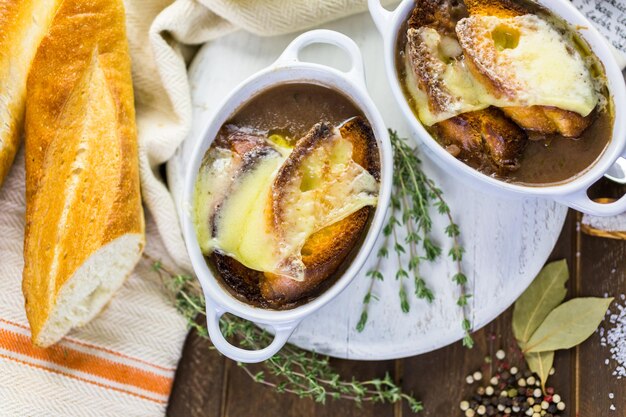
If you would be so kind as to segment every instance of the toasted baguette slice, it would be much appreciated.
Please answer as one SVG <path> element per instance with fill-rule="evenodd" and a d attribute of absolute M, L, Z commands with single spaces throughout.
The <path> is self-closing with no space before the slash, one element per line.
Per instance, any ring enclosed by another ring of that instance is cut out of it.
<path fill-rule="evenodd" d="M 87 323 L 101 310 L 132 271 L 139 259 L 144 245 L 144 224 L 139 185 L 137 138 L 136 133 L 130 63 L 125 28 L 124 8 L 121 0 L 65 0 L 54 18 L 49 32 L 42 42 L 29 75 L 26 117 L 26 221 L 24 252 L 23 291 L 34 344 L 45 347 L 58 341 L 72 328 Z"/>
<path fill-rule="evenodd" d="M 495 16 L 474 15 L 459 22 L 456 29 L 459 41 L 469 70 L 487 89 L 490 95 L 498 99 L 491 103 L 506 108 L 505 112 L 526 129 L 542 133 L 559 133 L 565 136 L 579 136 L 592 120 L 591 115 L 599 100 L 590 72 L 581 54 L 575 50 L 568 39 L 548 23 L 537 16 L 526 15 L 503 18 Z"/>
<path fill-rule="evenodd" d="M 309 237 L 301 251 L 302 258 L 305 268 L 305 278 L 301 282 L 283 276 L 266 273 L 260 284 L 261 292 L 264 298 L 273 302 L 287 303 L 295 301 L 310 294 L 338 269 L 359 240 L 369 219 L 372 207 L 364 207 L 345 218 L 328 226 Z M 352 159 L 366 170 L 378 181 L 380 180 L 380 158 L 374 134 L 368 123 L 361 116 L 350 120 L 339 128 L 341 136 L 352 144 Z M 321 140 L 326 133 L 323 125 L 315 128 L 304 138 L 299 143 L 302 150 L 311 148 L 309 141 Z M 284 170 L 283 174 L 291 176 L 290 170 Z M 276 182 L 282 181 L 278 175 Z"/>
<path fill-rule="evenodd" d="M 477 111 L 490 107 L 487 89 L 465 68 L 463 61 L 463 51 L 458 41 L 455 30 L 457 21 L 468 14 L 462 3 L 454 4 L 449 0 L 423 0 L 413 11 L 408 23 L 405 64 L 407 87 L 414 99 L 419 117 L 422 123 L 429 126 L 463 113 Z"/>
<path fill-rule="evenodd" d="M 583 117 L 577 113 L 553 107 L 543 106 L 532 106 L 528 107 L 506 107 L 502 108 L 503 112 L 516 123 L 525 130 L 544 136 L 546 135 L 559 134 L 567 138 L 579 138 L 592 123 L 596 116 L 596 112 L 593 112 L 587 116 Z"/>
<path fill-rule="evenodd" d="M 421 122 L 429 126 L 463 113 L 481 110 L 490 106 L 483 98 L 487 90 L 467 72 L 460 59 L 462 51 L 456 39 L 445 35 L 430 27 L 408 28 L 406 51 L 406 62 L 407 86 L 416 103 L 416 108 Z"/>
<path fill-rule="evenodd" d="M 0 116 L 2 120 L 0 127 L 0 187 L 14 160 L 21 139 L 25 105 L 27 76 L 39 44 L 46 33 L 61 0 L 3 0 L 0 4 L 0 80 Z"/>
<path fill-rule="evenodd" d="M 595 117 L 595 113 L 583 116 L 573 111 L 564 110 L 553 106 L 532 105 L 534 106 L 519 106 L 503 107 L 504 113 L 518 124 L 522 128 L 540 136 L 544 135 L 559 134 L 565 137 L 577 138 L 590 126 Z M 511 18 L 521 16 L 528 13 L 536 12 L 538 10 L 528 10 L 510 0 L 465 0 L 470 15 L 496 16 L 502 18 Z M 470 56 L 470 69 L 477 72 L 477 68 Z"/>
<path fill-rule="evenodd" d="M 499 173 L 505 173 L 519 168 L 519 160 L 527 144 L 527 137 L 524 131 L 504 116 L 499 109 L 492 107 L 481 111 L 466 113 L 439 123 L 435 126 L 436 136 L 453 155 L 462 159 L 476 161 L 481 164 L 488 163 Z"/>
<path fill-rule="evenodd" d="M 408 28 L 418 29 L 424 27 L 429 27 L 434 29 L 443 35 L 451 36 L 455 37 L 455 27 L 459 19 L 467 16 L 467 9 L 464 2 L 460 2 L 448 0 L 420 0 L 413 10 L 408 22 Z"/>

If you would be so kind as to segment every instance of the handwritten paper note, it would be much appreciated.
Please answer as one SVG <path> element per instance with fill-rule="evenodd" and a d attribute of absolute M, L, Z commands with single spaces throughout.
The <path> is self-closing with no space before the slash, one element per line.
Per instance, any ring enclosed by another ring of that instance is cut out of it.
<path fill-rule="evenodd" d="M 573 4 L 580 9 L 587 18 L 595 24 L 597 29 L 619 50 L 626 54 L 626 0 L 573 0 Z"/>

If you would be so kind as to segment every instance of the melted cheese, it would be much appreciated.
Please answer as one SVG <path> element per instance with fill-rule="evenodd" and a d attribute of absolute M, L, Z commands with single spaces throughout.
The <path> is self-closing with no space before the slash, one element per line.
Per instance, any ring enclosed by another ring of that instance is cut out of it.
<path fill-rule="evenodd" d="M 300 168 L 298 178 L 290 184 L 290 189 L 282 193 L 283 202 L 282 223 L 278 232 L 281 237 L 281 245 L 280 249 L 282 262 L 278 266 L 276 273 L 298 280 L 304 279 L 304 267 L 300 253 L 307 239 L 316 232 L 347 217 L 366 206 L 375 206 L 377 202 L 378 184 L 372 175 L 352 160 L 352 144 L 341 137 L 337 129 L 331 140 L 322 146 L 317 146 L 308 156 Z"/>
<path fill-rule="evenodd" d="M 419 118 L 425 125 L 429 126 L 464 113 L 486 109 L 495 98 L 490 95 L 487 90 L 470 72 L 465 65 L 465 61 L 458 56 L 460 46 L 456 40 L 446 36 L 442 36 L 435 30 L 429 27 L 419 28 L 419 35 L 430 56 L 434 59 L 441 59 L 440 65 L 434 65 L 436 72 L 433 77 L 443 80 L 446 88 L 447 104 L 446 110 L 442 112 L 433 112 L 429 103 L 429 98 L 426 93 L 420 90 L 409 60 L 405 60 L 407 79 L 407 88 L 415 100 Z"/>
<path fill-rule="evenodd" d="M 242 172 L 233 175 L 233 159 L 229 162 L 225 151 L 213 148 L 208 152 L 217 154 L 206 159 L 211 163 L 201 169 L 196 185 L 194 209 L 194 223 L 203 253 L 207 254 L 218 251 L 235 259 L 250 269 L 286 276 L 296 280 L 304 280 L 304 267 L 302 263 L 301 250 L 308 238 L 321 229 L 343 219 L 362 208 L 377 203 L 378 183 L 370 174 L 352 160 L 352 144 L 336 133 L 330 146 L 320 146 L 311 151 L 300 167 L 297 177 L 288 190 L 275 190 L 275 178 L 291 151 L 286 148 L 263 155 L 250 167 L 238 169 Z M 282 198 L 284 222 L 275 225 L 272 207 L 275 198 Z"/>
<path fill-rule="evenodd" d="M 216 233 L 214 240 L 215 248 L 237 260 L 248 268 L 260 271 L 273 271 L 279 261 L 278 243 L 272 231 L 271 212 L 268 208 L 271 187 L 277 173 L 285 158 L 278 153 L 271 153 L 255 162 L 255 166 L 240 176 L 229 190 L 229 194 L 220 207 L 216 215 L 215 225 Z"/>
<path fill-rule="evenodd" d="M 598 103 L 598 99 L 589 69 L 580 53 L 576 51 L 569 41 L 550 24 L 537 16 L 531 14 L 504 19 L 493 16 L 473 16 L 458 23 L 457 32 L 465 25 L 470 25 L 476 28 L 474 32 L 480 41 L 474 58 L 482 64 L 486 75 L 504 83 L 511 97 L 503 97 L 504 102 L 520 106 L 551 106 L 578 113 L 583 116 L 589 115 Z"/>
<path fill-rule="evenodd" d="M 447 108 L 440 112 L 433 112 L 426 93 L 418 89 L 410 64 L 407 59 L 407 84 L 409 91 L 415 98 L 418 115 L 421 121 L 429 126 L 463 113 L 484 109 L 490 106 L 504 107 L 550 106 L 578 113 L 584 117 L 590 114 L 600 101 L 590 71 L 584 59 L 568 40 L 550 24 L 537 16 L 528 14 L 509 18 L 476 15 L 461 20 L 457 26 L 457 31 L 464 54 L 472 59 L 483 76 L 499 84 L 503 88 L 485 88 L 485 82 L 476 78 L 467 67 L 464 58 L 447 60 L 442 54 L 444 44 L 448 39 L 430 28 L 420 28 L 420 34 L 429 54 L 442 60 L 437 74 L 429 74 L 439 80 L 443 80 L 448 97 Z"/>
<path fill-rule="evenodd" d="M 193 212 L 194 224 L 198 241 L 201 249 L 205 253 L 211 252 L 215 244 L 212 238 L 212 232 L 214 228 L 214 216 L 220 202 L 224 200 L 231 181 L 240 165 L 240 160 L 236 158 L 234 153 L 228 150 L 220 148 L 216 148 L 207 153 L 199 172 L 195 185 Z"/>

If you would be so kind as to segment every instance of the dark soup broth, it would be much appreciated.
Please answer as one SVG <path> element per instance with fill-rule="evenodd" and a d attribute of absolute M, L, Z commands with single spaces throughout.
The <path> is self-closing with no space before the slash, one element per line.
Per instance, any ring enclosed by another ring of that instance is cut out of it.
<path fill-rule="evenodd" d="M 288 84 L 272 88 L 259 94 L 242 107 L 226 124 L 248 127 L 284 135 L 296 141 L 305 135 L 313 125 L 322 121 L 326 121 L 334 125 L 338 125 L 354 116 L 363 116 L 362 111 L 358 109 L 352 101 L 341 93 L 327 87 L 319 85 L 297 83 L 299 84 Z"/>

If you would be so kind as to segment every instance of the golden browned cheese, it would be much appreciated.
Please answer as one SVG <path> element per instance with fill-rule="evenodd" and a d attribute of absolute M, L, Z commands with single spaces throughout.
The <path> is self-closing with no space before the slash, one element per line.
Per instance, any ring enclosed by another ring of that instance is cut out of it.
<path fill-rule="evenodd" d="M 498 69 L 500 65 L 495 57 L 496 49 L 492 50 L 484 47 L 492 42 L 493 33 L 489 33 L 489 42 L 485 43 L 484 34 L 479 26 L 466 23 L 457 27 L 457 32 L 463 51 L 467 67 L 475 78 L 480 81 L 494 97 L 512 97 L 516 95 L 518 86 L 513 73 L 509 78 L 502 78 L 498 75 L 506 73 Z M 503 109 L 504 113 L 524 129 L 542 135 L 549 135 L 558 134 L 570 138 L 577 138 L 590 126 L 596 115 L 592 114 L 584 116 L 575 112 L 549 106 L 534 105 L 525 107 L 509 106 Z M 479 15 L 496 16 L 502 18 L 510 18 L 530 13 L 523 7 L 510 0 L 464 0 L 470 15 Z M 506 35 L 514 37 L 515 31 Z"/>
<path fill-rule="evenodd" d="M 0 0 L 0 117 L 2 121 L 0 125 L 0 186 L 1 186 L 12 164 L 19 147 L 23 124 L 26 90 L 26 83 L 28 72 L 40 41 L 46 33 L 53 16 L 61 0 Z"/>
<path fill-rule="evenodd" d="M 519 16 L 527 13 L 523 6 L 518 4 L 512 0 L 465 0 L 464 2 L 470 14 L 475 15 L 484 15 L 497 16 L 503 18 Z"/>
<path fill-rule="evenodd" d="M 306 267 L 305 277 L 304 281 L 296 281 L 290 278 L 267 273 L 261 278 L 260 287 L 263 297 L 272 302 L 292 302 L 310 294 L 325 280 L 337 271 L 350 252 L 354 248 L 367 224 L 370 215 L 373 211 L 373 207 L 364 207 L 344 219 L 319 231 L 308 238 L 301 252 L 303 262 Z M 364 168 L 378 181 L 380 180 L 380 158 L 378 148 L 374 134 L 368 123 L 360 116 L 345 123 L 340 129 L 342 137 L 352 143 L 353 147 L 352 159 Z M 316 140 L 314 131 L 309 139 Z M 277 176 L 276 183 L 281 181 Z"/>
<path fill-rule="evenodd" d="M 49 32 L 43 40 L 35 58 L 29 78 L 25 127 L 26 137 L 26 196 L 27 202 L 24 256 L 23 289 L 26 301 L 26 310 L 35 341 L 55 305 L 56 298 L 64 284 L 91 255 L 106 244 L 126 234 L 144 234 L 144 225 L 140 194 L 137 141 L 130 60 L 125 30 L 125 15 L 122 0 L 65 0 L 55 17 Z"/>

